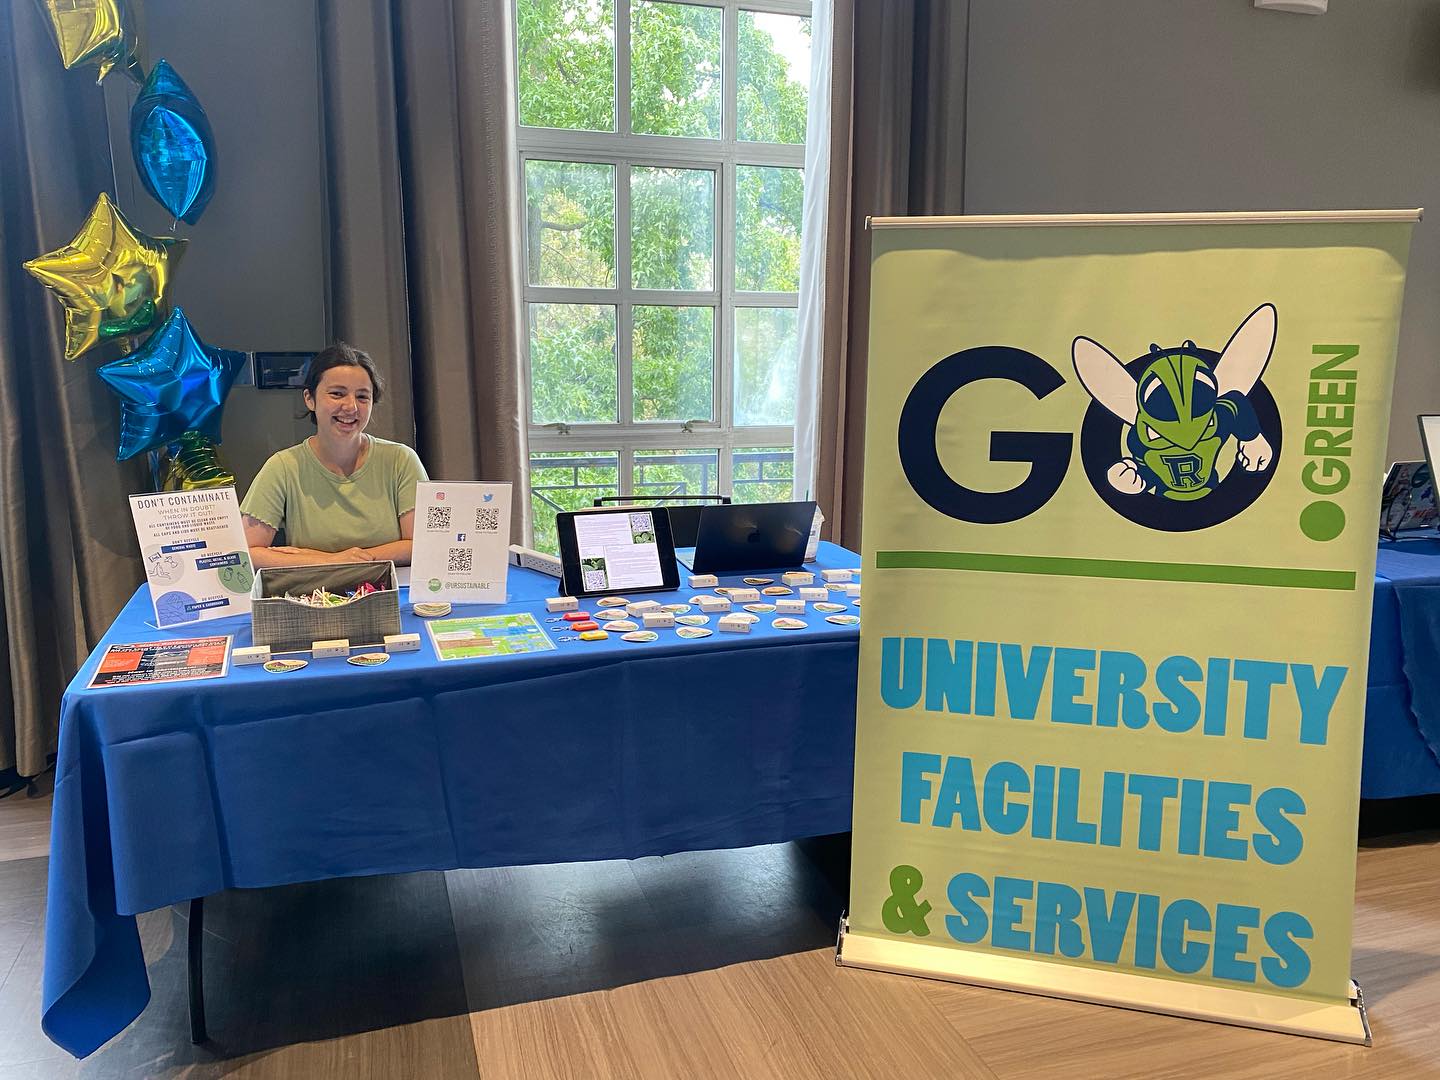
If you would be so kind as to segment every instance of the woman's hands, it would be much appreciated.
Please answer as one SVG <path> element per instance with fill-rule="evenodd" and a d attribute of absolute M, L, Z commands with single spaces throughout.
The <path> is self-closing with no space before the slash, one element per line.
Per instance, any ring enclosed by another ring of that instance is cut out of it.
<path fill-rule="evenodd" d="M 376 556 L 364 548 L 352 547 L 342 551 L 332 553 L 298 547 L 282 545 L 264 548 L 266 552 L 298 557 L 299 561 L 308 564 L 337 564 L 376 561 Z"/>

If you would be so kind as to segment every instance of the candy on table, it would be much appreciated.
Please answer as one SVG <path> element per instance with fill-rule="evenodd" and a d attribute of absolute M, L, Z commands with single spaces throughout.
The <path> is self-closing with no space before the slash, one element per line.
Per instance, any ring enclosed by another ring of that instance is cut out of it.
<path fill-rule="evenodd" d="M 718 630 L 723 632 L 740 633 L 749 633 L 753 617 L 745 618 L 738 615 L 725 615 L 720 618 L 716 625 Z"/>
<path fill-rule="evenodd" d="M 642 616 L 643 624 L 646 629 L 670 628 L 675 626 L 675 614 L 668 611 L 661 610 L 644 612 Z"/>
<path fill-rule="evenodd" d="M 822 580 L 827 583 L 849 583 L 853 576 L 850 570 L 842 569 L 826 569 L 821 572 Z"/>
<path fill-rule="evenodd" d="M 719 584 L 718 579 L 714 574 L 699 574 L 693 575 L 688 578 L 690 588 L 694 589 L 715 587 Z"/>
<path fill-rule="evenodd" d="M 760 600 L 760 594 L 757 588 L 749 587 L 751 588 L 734 588 L 730 589 L 728 596 L 730 600 L 736 603 L 757 602 Z"/>
<path fill-rule="evenodd" d="M 702 612 L 709 613 L 721 613 L 730 611 L 732 606 L 730 598 L 715 596 L 702 596 L 697 598 L 697 605 Z"/>
<path fill-rule="evenodd" d="M 802 599 L 792 598 L 782 598 L 775 601 L 776 611 L 781 614 L 803 614 L 806 610 L 806 601 Z"/>
<path fill-rule="evenodd" d="M 566 596 L 548 597 L 545 602 L 547 611 L 551 613 L 559 613 L 578 609 L 578 598 Z"/>
<path fill-rule="evenodd" d="M 861 594 L 861 583 L 850 583 L 845 586 L 845 595 L 849 597 L 859 597 Z"/>
<path fill-rule="evenodd" d="M 799 589 L 799 598 L 806 601 L 823 601 L 827 599 L 828 593 L 826 589 L 822 587 L 805 588 L 803 587 Z"/>
<path fill-rule="evenodd" d="M 331 607 L 343 605 L 380 590 L 368 582 L 355 589 L 342 594 L 333 593 L 323 588 L 318 588 L 307 594 L 296 595 L 287 593 L 284 599 L 315 607 Z"/>
<path fill-rule="evenodd" d="M 791 586 L 811 585 L 814 581 L 814 574 L 807 571 L 791 571 L 785 572 L 782 576 L 782 580 L 784 584 Z"/>

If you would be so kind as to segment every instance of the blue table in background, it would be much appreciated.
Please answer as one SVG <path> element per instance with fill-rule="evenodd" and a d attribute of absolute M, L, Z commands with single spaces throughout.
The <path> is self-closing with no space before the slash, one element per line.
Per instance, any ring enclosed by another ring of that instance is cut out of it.
<path fill-rule="evenodd" d="M 567 642 L 547 653 L 444 663 L 436 660 L 422 624 L 402 605 L 404 630 L 422 633 L 423 649 L 369 670 L 326 659 L 286 676 L 243 667 L 218 680 L 90 691 L 84 688 L 106 645 L 226 632 L 249 644 L 249 619 L 220 620 L 162 634 L 151 628 L 148 595 L 142 589 L 122 613 L 64 696 L 55 796 L 47 916 L 43 1012 L 46 1034 L 73 1053 L 86 1054 L 126 1027 L 146 1005 L 150 993 L 134 915 L 233 887 L 261 887 L 340 876 L 620 858 L 772 843 L 850 829 L 858 632 L 810 614 L 806 631 L 778 631 L 764 616 L 751 633 L 685 641 L 666 631 L 652 644 Z M 1440 542 L 1382 545 L 1377 565 L 1361 796 L 1375 799 L 1440 791 Z M 554 580 L 512 569 L 508 610 L 532 611 L 555 638 L 562 634 L 543 611 Z M 825 543 L 818 567 L 856 567 L 858 555 Z"/>
<path fill-rule="evenodd" d="M 1377 559 L 1369 667 L 1361 793 L 1363 798 L 1389 798 L 1440 792 L 1440 540 L 1381 543 Z"/>
<path fill-rule="evenodd" d="M 850 828 L 858 631 L 809 613 L 806 631 L 775 630 L 766 615 L 749 632 L 686 641 L 667 629 L 655 643 L 558 641 L 554 652 L 447 662 L 437 660 L 422 623 L 402 601 L 402 629 L 421 633 L 423 648 L 371 669 L 325 659 L 283 676 L 244 666 L 217 680 L 86 690 L 99 656 L 109 644 L 230 633 L 238 646 L 251 643 L 248 616 L 156 632 L 143 588 L 121 614 L 64 695 L 54 802 L 42 1009 L 45 1032 L 73 1054 L 88 1054 L 128 1025 L 148 1003 L 149 988 L 135 914 L 235 887 L 260 887 L 343 876 L 638 857 L 692 850 L 759 845 L 844 831 Z M 544 611 L 555 580 L 512 568 L 506 608 L 466 606 L 456 614 L 531 611 L 555 640 L 565 632 Z M 814 568 L 858 568 L 858 555 L 824 543 Z M 672 603 L 695 590 L 644 596 Z"/>

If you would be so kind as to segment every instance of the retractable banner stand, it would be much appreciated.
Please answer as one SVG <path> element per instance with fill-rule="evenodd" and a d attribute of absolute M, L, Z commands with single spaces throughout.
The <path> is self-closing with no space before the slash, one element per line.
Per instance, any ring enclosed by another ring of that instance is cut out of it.
<path fill-rule="evenodd" d="M 1368 1044 L 1370 1038 L 1350 965 L 1358 797 L 1377 518 L 1405 264 L 1416 211 L 875 220 L 863 515 L 864 573 L 851 899 L 837 960 L 842 963 Z"/>

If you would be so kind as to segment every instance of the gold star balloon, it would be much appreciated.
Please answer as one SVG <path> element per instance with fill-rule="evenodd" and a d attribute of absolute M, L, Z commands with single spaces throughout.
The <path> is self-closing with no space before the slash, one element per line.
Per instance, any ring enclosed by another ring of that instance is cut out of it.
<path fill-rule="evenodd" d="M 167 447 L 170 455 L 162 486 L 164 491 L 185 491 L 235 485 L 235 475 L 221 462 L 215 440 L 197 431 L 190 431 L 181 435 L 179 441 Z"/>
<path fill-rule="evenodd" d="M 138 62 L 135 56 L 136 43 L 135 24 L 126 0 L 39 0 L 40 7 L 48 17 L 52 34 L 60 53 L 63 67 L 68 70 L 80 65 L 95 63 L 98 68 L 98 83 L 117 64 L 137 81 L 141 81 Z"/>
<path fill-rule="evenodd" d="M 66 311 L 66 358 L 72 360 L 96 345 L 115 338 L 143 332 L 160 320 L 170 279 L 187 242 L 182 239 L 155 238 L 143 233 L 131 226 L 103 191 L 77 236 L 66 246 L 26 262 L 23 267 L 54 292 Z"/>

